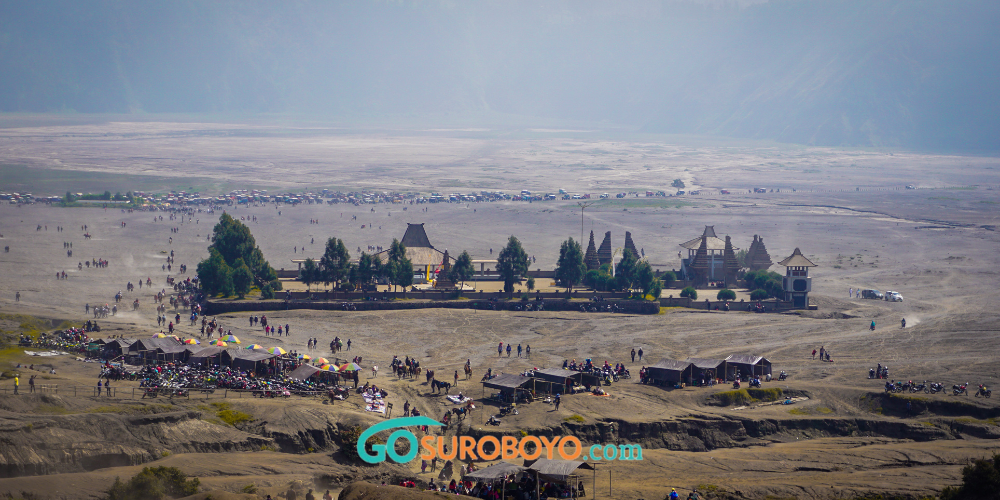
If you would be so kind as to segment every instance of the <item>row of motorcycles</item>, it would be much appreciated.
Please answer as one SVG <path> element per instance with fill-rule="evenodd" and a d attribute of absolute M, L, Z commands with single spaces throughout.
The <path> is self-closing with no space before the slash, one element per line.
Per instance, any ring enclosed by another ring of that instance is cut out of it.
<path fill-rule="evenodd" d="M 905 393 L 903 392 L 915 393 L 922 392 L 930 394 L 935 394 L 939 392 L 945 391 L 946 387 L 944 384 L 931 382 L 929 385 L 926 381 L 918 384 L 911 381 L 905 382 L 886 382 L 885 387 L 885 392 L 890 393 Z M 952 386 L 952 394 L 956 396 L 961 395 L 969 395 L 969 382 L 963 384 L 957 384 Z M 992 391 L 983 384 L 979 384 L 975 397 L 991 398 Z"/>

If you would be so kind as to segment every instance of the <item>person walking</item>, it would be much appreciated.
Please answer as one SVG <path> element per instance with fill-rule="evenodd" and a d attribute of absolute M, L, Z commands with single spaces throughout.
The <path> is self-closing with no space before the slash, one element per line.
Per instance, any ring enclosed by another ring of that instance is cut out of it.
<path fill-rule="evenodd" d="M 35 375 L 32 375 L 29 379 L 29 393 L 34 393 L 35 391 Z"/>
<path fill-rule="evenodd" d="M 554 402 L 555 410 L 558 411 L 561 401 L 561 394 L 557 393 L 556 398 L 555 396 Z"/>
<path fill-rule="evenodd" d="M 530 345 L 526 344 L 526 346 L 525 355 L 526 359 L 530 359 L 531 349 Z"/>
<path fill-rule="evenodd" d="M 520 343 L 519 343 L 517 347 L 517 350 L 518 358 L 521 358 L 522 356 L 522 347 Z"/>
<path fill-rule="evenodd" d="M 19 386 L 19 376 L 15 373 L 14 380 L 14 390 L 13 394 L 17 395 L 19 394 L 18 390 Z"/>
<path fill-rule="evenodd" d="M 675 488 L 672 488 L 670 493 L 669 496 L 669 500 L 678 500 L 679 496 Z"/>
<path fill-rule="evenodd" d="M 377 365 L 373 365 L 372 370 L 372 378 L 377 378 L 377 375 L 378 369 Z"/>
<path fill-rule="evenodd" d="M 106 379 L 105 384 L 105 388 L 107 396 L 107 397 L 111 397 L 111 390 L 110 379 Z"/>
<path fill-rule="evenodd" d="M 502 356 L 503 348 L 503 343 L 501 340 L 498 345 L 498 357 L 500 357 Z"/>
<path fill-rule="evenodd" d="M 16 292 L 15 301 L 18 302 L 20 301 L 20 292 L 18 291 Z"/>
<path fill-rule="evenodd" d="M 635 363 L 636 352 L 635 348 L 632 348 L 631 353 L 631 362 Z"/>
<path fill-rule="evenodd" d="M 640 347 L 638 351 L 639 360 L 640 362 L 642 361 L 643 353 L 643 349 Z"/>
<path fill-rule="evenodd" d="M 817 352 L 815 348 L 814 348 L 812 352 L 812 359 L 815 359 L 816 357 Z"/>
<path fill-rule="evenodd" d="M 510 344 L 508 344 L 506 348 L 507 355 L 508 359 L 510 357 L 512 352 L 512 348 Z"/>

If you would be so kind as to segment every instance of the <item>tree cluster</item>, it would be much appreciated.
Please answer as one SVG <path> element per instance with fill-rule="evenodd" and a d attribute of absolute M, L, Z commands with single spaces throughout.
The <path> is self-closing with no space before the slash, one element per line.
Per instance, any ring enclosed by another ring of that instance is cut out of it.
<path fill-rule="evenodd" d="M 761 300 L 772 297 L 781 298 L 784 293 L 781 275 L 775 272 L 761 270 L 763 271 L 753 271 L 747 272 L 744 276 L 748 289 L 751 290 L 751 300 Z"/>
<path fill-rule="evenodd" d="M 197 267 L 197 274 L 202 290 L 211 295 L 220 294 L 224 296 L 236 295 L 242 299 L 254 285 L 263 288 L 268 285 L 272 291 L 281 289 L 281 285 L 274 270 L 264 258 L 248 227 L 241 222 L 224 213 L 214 228 L 208 258 L 200 262 Z"/>
<path fill-rule="evenodd" d="M 647 261 L 641 260 L 629 249 L 625 249 L 622 258 L 618 263 L 612 276 L 610 265 L 606 264 L 597 269 L 587 271 L 582 278 L 584 284 L 598 291 L 624 291 L 633 292 L 638 289 L 644 297 L 648 295 L 658 299 L 663 289 L 663 282 L 655 273 Z M 559 269 L 557 269 L 557 277 L 559 274 Z"/>
<path fill-rule="evenodd" d="M 197 478 L 188 480 L 186 474 L 176 467 L 146 467 L 126 482 L 122 482 L 118 477 L 107 493 L 106 500 L 158 500 L 191 496 L 198 492 L 201 481 Z"/>
<path fill-rule="evenodd" d="M 361 253 L 357 263 L 351 263 L 349 252 L 342 240 L 331 236 L 327 241 L 324 253 L 318 262 L 311 258 L 306 260 L 300 272 L 300 278 L 309 288 L 314 283 L 323 283 L 328 286 L 332 284 L 335 289 L 352 290 L 370 285 L 379 280 L 384 280 L 395 287 L 405 288 L 413 284 L 413 262 L 406 257 L 406 247 L 398 239 L 394 239 L 386 253 L 387 259 L 384 264 L 378 254 Z M 471 269 L 471 257 L 467 266 Z"/>

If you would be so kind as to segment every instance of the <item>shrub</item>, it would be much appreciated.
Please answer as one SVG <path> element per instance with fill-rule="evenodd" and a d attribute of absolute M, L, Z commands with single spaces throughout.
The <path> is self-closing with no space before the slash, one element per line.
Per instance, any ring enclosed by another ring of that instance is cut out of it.
<path fill-rule="evenodd" d="M 360 460 L 357 450 L 357 443 L 363 431 L 362 426 L 356 426 L 346 429 L 340 433 L 341 441 L 341 452 L 348 457 L 355 460 Z M 383 441 L 377 437 L 373 436 L 365 444 L 366 449 L 370 454 L 374 450 L 370 447 L 374 444 L 381 444 Z"/>
<path fill-rule="evenodd" d="M 689 298 L 693 300 L 697 300 L 698 296 L 697 291 L 693 287 L 689 286 L 685 288 L 680 292 L 680 297 L 685 297 Z"/>
<path fill-rule="evenodd" d="M 665 271 L 660 277 L 661 282 L 662 282 L 664 287 L 670 287 L 677 279 L 676 274 L 672 271 Z"/>
<path fill-rule="evenodd" d="M 736 405 L 748 405 L 756 400 L 748 393 L 747 389 L 739 389 L 737 390 L 725 391 L 717 393 L 713 396 L 722 406 Z"/>
<path fill-rule="evenodd" d="M 139 473 L 126 482 L 122 482 L 119 477 L 108 491 L 107 500 L 160 500 L 170 497 L 185 497 L 197 493 L 200 483 L 198 478 L 187 480 L 187 476 L 179 469 L 175 467 L 146 467 Z"/>
<path fill-rule="evenodd" d="M 717 300 L 731 301 L 735 300 L 736 296 L 735 291 L 725 288 L 718 292 L 717 296 Z"/>
<path fill-rule="evenodd" d="M 761 289 L 757 289 L 750 293 L 750 299 L 754 301 L 764 300 L 768 298 L 768 291 Z"/>
<path fill-rule="evenodd" d="M 212 403 L 216 411 L 216 416 L 223 422 L 231 426 L 235 427 L 241 424 L 252 422 L 254 419 L 252 415 L 246 413 L 231 409 L 229 403 Z"/>
<path fill-rule="evenodd" d="M 767 402 L 776 401 L 782 398 L 784 392 L 779 388 L 749 388 L 745 390 L 754 400 Z"/>
<path fill-rule="evenodd" d="M 1000 488 L 1000 454 L 996 454 L 990 459 L 978 459 L 962 470 L 963 482 L 959 487 L 948 487 L 943 490 L 940 496 L 941 500 L 951 500 L 981 498 L 995 498 L 995 494 Z"/>
<path fill-rule="evenodd" d="M 274 299 L 274 292 L 270 284 L 266 284 L 261 290 L 261 299 Z"/>
<path fill-rule="evenodd" d="M 581 416 L 577 414 L 573 415 L 564 419 L 564 420 L 568 422 L 572 421 L 573 422 L 582 423 L 586 420 Z"/>

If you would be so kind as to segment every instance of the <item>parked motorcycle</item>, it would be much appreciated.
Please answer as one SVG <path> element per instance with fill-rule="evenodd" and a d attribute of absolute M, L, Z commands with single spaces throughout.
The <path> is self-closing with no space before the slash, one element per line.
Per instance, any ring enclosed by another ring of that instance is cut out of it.
<path fill-rule="evenodd" d="M 957 396 L 963 394 L 968 395 L 967 386 L 968 388 L 968 383 L 961 385 L 954 385 L 953 388 L 953 395 Z"/>
<path fill-rule="evenodd" d="M 944 385 L 939 383 L 931 383 L 929 387 L 931 395 L 940 392 L 944 390 Z"/>
<path fill-rule="evenodd" d="M 499 414 L 500 416 L 513 415 L 519 415 L 516 405 L 512 404 L 507 406 L 501 407 Z"/>
<path fill-rule="evenodd" d="M 984 386 L 985 385 L 980 385 L 976 394 L 975 393 L 975 397 L 980 397 L 981 395 L 986 398 L 991 398 L 992 391 Z"/>

